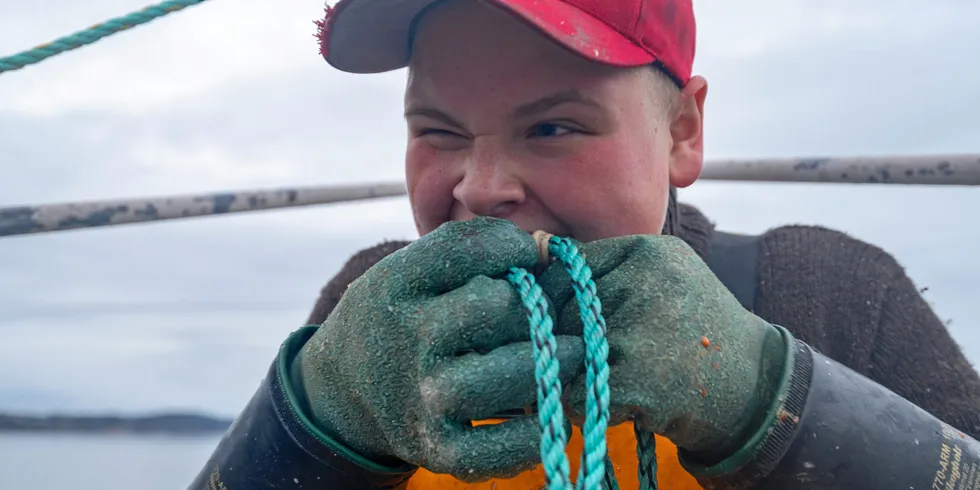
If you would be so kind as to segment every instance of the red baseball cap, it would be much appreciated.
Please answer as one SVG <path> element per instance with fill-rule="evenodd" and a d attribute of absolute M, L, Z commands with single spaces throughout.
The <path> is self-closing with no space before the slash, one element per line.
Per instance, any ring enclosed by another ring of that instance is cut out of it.
<path fill-rule="evenodd" d="M 611 65 L 627 67 L 657 64 L 682 87 L 691 79 L 695 48 L 696 28 L 692 0 L 478 0 L 499 7 L 531 25 L 562 46 L 588 59 Z M 333 67 L 350 73 L 378 73 L 408 67 L 414 25 L 431 6 L 443 0 L 341 0 L 333 7 L 327 7 L 325 18 L 317 22 L 321 56 Z"/>

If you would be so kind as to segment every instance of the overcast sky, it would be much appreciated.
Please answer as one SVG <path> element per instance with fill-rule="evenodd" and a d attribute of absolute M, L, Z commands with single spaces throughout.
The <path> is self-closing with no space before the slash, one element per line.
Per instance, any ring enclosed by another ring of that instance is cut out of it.
<path fill-rule="evenodd" d="M 33 203 L 314 184 L 333 184 L 402 179 L 403 123 L 400 115 L 404 72 L 362 77 L 335 72 L 318 57 L 312 21 L 322 14 L 322 0 L 214 0 L 26 69 L 0 75 L 0 206 Z M 306 318 L 320 288 L 353 252 L 388 238 L 416 238 L 406 198 L 391 198 L 374 202 L 0 239 L 0 409 L 122 411 L 188 408 L 234 416 L 251 396 L 283 338 Z M 973 61 L 980 50 L 980 2 L 961 0 L 824 0 L 695 0 L 699 26 L 697 71 L 710 81 L 705 134 L 708 158 L 980 152 L 980 66 Z M 980 189 L 859 185 L 701 183 L 681 192 L 681 199 L 699 206 L 724 230 L 754 232 L 789 223 L 817 224 L 843 230 L 892 252 L 918 284 L 974 362 L 980 360 L 977 306 L 980 236 L 975 214 L 980 208 Z M 10 54 L 145 6 L 147 0 L 39 0 L 31 2 L 0 1 L 0 54 Z"/>

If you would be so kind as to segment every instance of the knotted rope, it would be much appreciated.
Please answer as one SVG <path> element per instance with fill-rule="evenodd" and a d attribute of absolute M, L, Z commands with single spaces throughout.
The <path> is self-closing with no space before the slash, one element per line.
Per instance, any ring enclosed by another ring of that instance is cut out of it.
<path fill-rule="evenodd" d="M 569 240 L 539 231 L 533 234 L 539 249 L 539 269 L 548 265 L 553 257 L 561 261 L 571 278 L 584 327 L 586 378 L 586 416 L 582 430 L 584 446 L 580 468 L 575 488 L 579 490 L 618 490 L 618 485 L 608 454 L 606 439 L 609 417 L 609 387 L 608 344 L 606 338 L 606 327 L 591 270 L 575 245 Z M 548 490 L 570 490 L 572 486 L 569 473 L 570 467 L 566 452 L 567 436 L 561 399 L 562 387 L 558 376 L 559 366 L 555 354 L 557 346 L 547 302 L 533 275 L 521 268 L 512 268 L 506 278 L 517 289 L 529 321 L 534 354 L 537 391 L 538 420 L 542 430 L 540 452 Z M 657 489 L 655 444 L 653 434 L 634 429 L 637 440 L 638 474 L 641 490 L 653 490 Z"/>
<path fill-rule="evenodd" d="M 147 7 L 141 10 L 94 25 L 86 29 L 14 55 L 0 58 L 0 73 L 16 70 L 32 64 L 38 63 L 50 57 L 91 44 L 107 36 L 141 25 L 168 14 L 202 3 L 207 0 L 170 0 Z"/>

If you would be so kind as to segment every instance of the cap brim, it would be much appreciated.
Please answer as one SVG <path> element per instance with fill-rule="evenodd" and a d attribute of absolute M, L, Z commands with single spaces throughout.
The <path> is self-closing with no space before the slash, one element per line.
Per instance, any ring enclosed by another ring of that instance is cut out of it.
<path fill-rule="evenodd" d="M 442 0 L 341 0 L 328 15 L 321 32 L 321 51 L 327 63 L 340 70 L 353 73 L 379 73 L 404 68 L 409 64 L 412 29 L 416 21 L 423 12 Z M 639 66 L 653 63 L 657 58 L 587 12 L 561 1 L 545 2 L 538 0 L 480 0 L 506 11 L 535 28 L 560 45 L 589 60 L 616 66 Z"/>

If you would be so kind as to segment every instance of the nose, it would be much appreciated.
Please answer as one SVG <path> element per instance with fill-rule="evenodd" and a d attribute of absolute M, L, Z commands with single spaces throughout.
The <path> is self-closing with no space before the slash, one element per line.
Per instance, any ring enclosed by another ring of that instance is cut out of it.
<path fill-rule="evenodd" d="M 484 216 L 506 218 L 515 212 L 525 200 L 525 191 L 523 181 L 517 172 L 519 167 L 489 141 L 476 144 L 465 164 L 465 174 L 454 189 L 454 198 L 465 207 L 468 212 L 476 216 Z"/>

